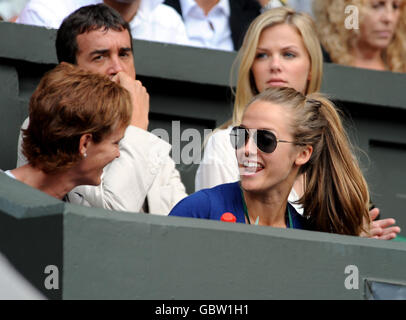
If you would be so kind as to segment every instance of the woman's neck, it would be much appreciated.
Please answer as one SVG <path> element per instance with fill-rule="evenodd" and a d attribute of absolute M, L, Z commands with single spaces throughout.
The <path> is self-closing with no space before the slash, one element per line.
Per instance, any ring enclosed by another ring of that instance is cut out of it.
<path fill-rule="evenodd" d="M 293 187 L 294 190 L 296 194 L 299 198 L 303 196 L 304 194 L 305 181 L 305 177 L 304 174 L 299 174 L 295 180 Z"/>
<path fill-rule="evenodd" d="M 110 0 L 104 0 L 104 3 L 114 9 L 118 12 L 119 12 L 122 17 L 125 21 L 129 23 L 134 17 L 137 13 L 138 9 L 139 9 L 140 1 L 134 1 L 127 3 L 123 3 Z"/>
<path fill-rule="evenodd" d="M 356 67 L 377 70 L 383 71 L 388 69 L 382 57 L 382 50 L 377 48 L 372 47 L 365 44 L 358 44 L 352 51 L 351 53 L 353 57 L 353 61 L 352 66 Z"/>
<path fill-rule="evenodd" d="M 287 228 L 286 223 L 285 216 L 288 196 L 290 191 L 290 189 L 286 191 L 275 190 L 267 193 L 268 194 L 256 193 L 250 192 L 243 190 L 244 197 L 246 204 L 251 225 L 259 218 L 259 225 L 274 226 L 272 227 Z"/>
<path fill-rule="evenodd" d="M 51 196 L 59 199 L 63 199 L 63 197 L 77 185 L 73 180 L 70 174 L 63 173 L 49 174 L 46 173 L 41 170 L 31 166 L 28 164 L 10 171 L 16 178 L 18 180 Z"/>

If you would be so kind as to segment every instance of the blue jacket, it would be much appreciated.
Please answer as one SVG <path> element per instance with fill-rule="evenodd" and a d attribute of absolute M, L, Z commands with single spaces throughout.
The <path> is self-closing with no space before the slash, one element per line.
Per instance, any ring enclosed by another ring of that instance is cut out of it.
<path fill-rule="evenodd" d="M 233 183 L 223 184 L 210 189 L 203 189 L 181 200 L 172 210 L 169 215 L 173 216 L 190 217 L 214 220 L 220 220 L 222 215 L 227 212 L 233 213 L 236 218 L 238 223 L 245 223 L 244 207 L 241 190 L 238 182 Z M 297 213 L 293 206 L 288 202 L 289 210 L 291 214 L 293 228 L 298 229 L 309 229 L 309 224 L 306 218 Z M 288 218 L 286 215 L 286 225 L 289 225 Z"/>

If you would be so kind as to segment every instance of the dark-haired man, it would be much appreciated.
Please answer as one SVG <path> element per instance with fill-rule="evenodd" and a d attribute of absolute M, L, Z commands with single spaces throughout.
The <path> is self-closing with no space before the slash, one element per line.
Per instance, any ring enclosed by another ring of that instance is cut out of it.
<path fill-rule="evenodd" d="M 81 186 L 73 190 L 70 199 L 86 200 L 91 206 L 124 211 L 147 212 L 158 214 L 167 215 L 172 207 L 186 195 L 185 190 L 174 162 L 169 155 L 171 146 L 161 139 L 146 131 L 148 126 L 149 96 L 140 81 L 135 80 L 136 74 L 133 59 L 131 32 L 128 25 L 116 11 L 105 5 L 99 4 L 80 8 L 65 19 L 57 33 L 56 43 L 58 60 L 73 63 L 86 70 L 106 75 L 118 82 L 130 92 L 136 111 L 120 145 L 121 156 L 105 168 L 102 179 L 102 183 L 98 186 Z M 25 159 L 21 152 L 21 135 L 20 135 L 17 167 L 25 163 Z M 28 122 L 28 118 L 22 126 L 26 129 Z"/>

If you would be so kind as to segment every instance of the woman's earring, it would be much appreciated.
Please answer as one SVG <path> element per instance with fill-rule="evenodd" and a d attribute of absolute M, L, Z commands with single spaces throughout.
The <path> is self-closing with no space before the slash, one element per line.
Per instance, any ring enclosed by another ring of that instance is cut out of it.
<path fill-rule="evenodd" d="M 83 155 L 84 158 L 87 158 L 87 154 L 86 151 Z"/>

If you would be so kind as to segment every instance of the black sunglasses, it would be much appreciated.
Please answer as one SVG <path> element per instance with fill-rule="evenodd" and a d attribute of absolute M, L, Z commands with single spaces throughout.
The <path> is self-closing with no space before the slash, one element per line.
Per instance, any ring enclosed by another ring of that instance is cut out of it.
<path fill-rule="evenodd" d="M 254 131 L 254 140 L 259 150 L 265 153 L 272 153 L 276 148 L 278 142 L 289 143 L 296 143 L 294 142 L 278 139 L 276 138 L 275 134 L 270 131 L 261 129 L 250 129 Z M 250 130 L 242 126 L 237 126 L 232 128 L 230 135 L 230 140 L 233 148 L 237 150 L 246 145 L 246 144 L 249 139 L 250 134 Z"/>

